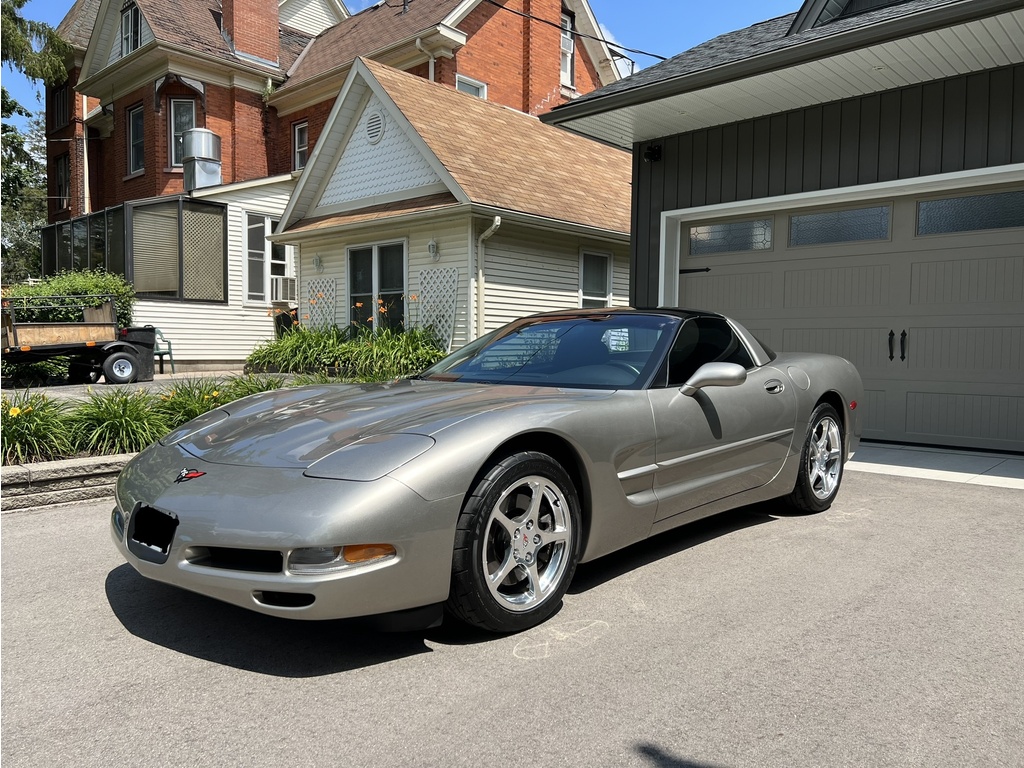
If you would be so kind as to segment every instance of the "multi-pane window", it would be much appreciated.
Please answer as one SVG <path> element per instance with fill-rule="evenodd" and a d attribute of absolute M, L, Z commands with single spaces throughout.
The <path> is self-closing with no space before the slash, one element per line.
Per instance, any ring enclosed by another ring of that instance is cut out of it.
<path fill-rule="evenodd" d="M 139 105 L 128 110 L 127 116 L 128 128 L 128 174 L 141 172 L 144 168 L 144 114 L 143 107 Z"/>
<path fill-rule="evenodd" d="M 139 7 L 133 3 L 121 11 L 121 55 L 126 56 L 140 47 L 142 22 Z"/>
<path fill-rule="evenodd" d="M 274 230 L 278 221 L 262 215 L 247 213 L 246 262 L 246 301 L 266 302 L 271 299 L 269 285 L 276 278 L 286 278 L 289 273 L 289 258 L 288 247 L 282 244 L 270 242 L 267 238 Z"/>
<path fill-rule="evenodd" d="M 69 123 L 69 89 L 67 83 L 57 87 L 51 91 L 49 100 L 50 110 L 50 129 L 58 129 L 64 127 Z"/>
<path fill-rule="evenodd" d="M 308 122 L 295 123 L 292 127 L 292 144 L 293 148 L 292 152 L 293 158 L 292 166 L 293 170 L 300 170 L 304 168 L 308 159 Z"/>
<path fill-rule="evenodd" d="M 581 303 L 582 308 L 601 307 L 611 306 L 611 257 L 605 254 L 585 253 L 581 254 L 580 279 Z"/>
<path fill-rule="evenodd" d="M 70 156 L 68 152 L 57 157 L 55 163 L 56 195 L 57 205 L 58 209 L 65 209 L 70 206 L 71 184 Z"/>
<path fill-rule="evenodd" d="M 405 302 L 405 245 L 400 242 L 349 249 L 349 270 L 348 274 L 350 317 L 353 325 L 370 328 L 387 328 L 400 331 L 404 326 Z"/>
<path fill-rule="evenodd" d="M 574 15 L 563 12 L 561 16 L 561 82 L 562 86 L 574 87 L 575 83 L 574 74 L 574 63 L 575 43 L 574 34 Z"/>
<path fill-rule="evenodd" d="M 171 163 L 172 167 L 179 167 L 183 165 L 184 155 L 184 132 L 195 127 L 195 104 L 193 100 L 172 99 L 170 103 L 170 129 Z"/>
<path fill-rule="evenodd" d="M 458 90 L 485 100 L 487 96 L 487 87 L 485 83 L 471 79 L 462 75 L 456 75 L 456 86 Z"/>

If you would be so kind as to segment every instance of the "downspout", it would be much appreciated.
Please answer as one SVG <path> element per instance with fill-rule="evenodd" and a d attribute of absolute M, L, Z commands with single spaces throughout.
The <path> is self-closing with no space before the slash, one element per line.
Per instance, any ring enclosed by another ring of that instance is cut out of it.
<path fill-rule="evenodd" d="M 89 178 L 89 158 L 88 129 L 84 119 L 88 110 L 87 96 L 83 94 L 81 97 L 82 103 L 82 111 L 83 119 L 81 124 L 83 132 L 82 143 L 82 176 L 84 189 L 83 190 L 83 213 L 87 214 L 92 213 L 91 202 L 91 196 Z"/>
<path fill-rule="evenodd" d="M 428 69 L 428 81 L 435 82 L 435 62 L 436 56 L 422 45 L 422 39 L 418 37 L 415 42 L 415 46 L 419 51 L 427 56 L 429 60 Z"/>
<path fill-rule="evenodd" d="M 485 270 L 484 266 L 485 258 L 485 249 L 484 242 L 488 239 L 497 231 L 501 224 L 501 216 L 495 216 L 490 227 L 478 237 L 476 250 L 477 266 L 476 307 L 477 311 L 476 324 L 477 338 L 485 333 Z"/>

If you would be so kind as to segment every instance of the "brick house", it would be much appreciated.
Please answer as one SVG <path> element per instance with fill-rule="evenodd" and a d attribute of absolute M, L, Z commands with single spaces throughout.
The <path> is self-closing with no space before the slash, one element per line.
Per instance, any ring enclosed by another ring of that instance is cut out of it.
<path fill-rule="evenodd" d="M 148 0 L 77 0 L 57 29 L 75 50 L 67 82 L 47 90 L 47 154 L 51 225 L 43 232 L 43 273 L 95 265 L 122 272 L 135 283 L 140 298 L 135 321 L 156 324 L 175 338 L 176 357 L 210 363 L 236 360 L 274 330 L 266 312 L 274 301 L 293 297 L 295 268 L 291 247 L 274 247 L 258 233 L 269 234 L 277 224 L 298 175 L 314 151 L 339 91 L 359 55 L 530 115 L 537 115 L 618 79 L 612 52 L 603 41 L 587 0 L 414 0 L 378 4 L 352 15 L 340 0 L 190 0 L 171 4 Z M 189 166 L 186 138 L 193 128 L 204 129 L 219 146 L 219 162 Z M 214 351 L 199 331 L 214 323 L 226 340 Z M 196 167 L 203 168 L 195 189 L 187 181 Z"/>

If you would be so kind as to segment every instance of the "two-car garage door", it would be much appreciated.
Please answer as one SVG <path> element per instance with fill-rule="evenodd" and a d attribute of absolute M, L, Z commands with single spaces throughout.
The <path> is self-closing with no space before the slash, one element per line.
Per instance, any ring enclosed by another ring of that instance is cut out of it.
<path fill-rule="evenodd" d="M 842 355 L 857 364 L 865 383 L 865 438 L 1016 451 L 1024 451 L 1024 189 L 1006 187 L 981 193 L 894 197 L 815 209 L 767 210 L 733 219 L 685 220 L 681 222 L 679 304 L 718 310 L 737 318 L 777 351 L 818 351 Z"/>

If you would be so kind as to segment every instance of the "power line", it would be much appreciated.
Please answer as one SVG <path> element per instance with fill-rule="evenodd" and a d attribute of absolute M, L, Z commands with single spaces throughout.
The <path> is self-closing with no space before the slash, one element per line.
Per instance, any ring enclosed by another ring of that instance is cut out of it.
<path fill-rule="evenodd" d="M 663 61 L 667 60 L 667 57 L 637 49 L 627 47 L 620 44 L 609 41 L 607 39 L 587 34 L 574 30 L 565 30 L 570 32 L 574 37 L 586 38 L 600 42 L 610 47 L 615 48 L 632 53 L 643 55 Z M 497 0 L 486 0 L 484 1 L 510 13 L 560 29 L 563 29 L 560 24 L 528 14 L 508 8 Z"/>

